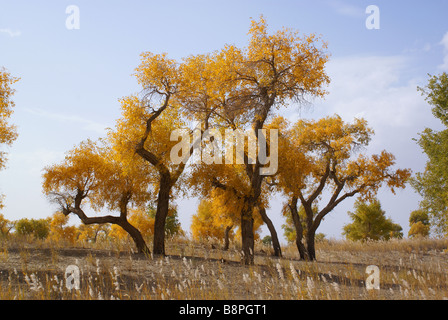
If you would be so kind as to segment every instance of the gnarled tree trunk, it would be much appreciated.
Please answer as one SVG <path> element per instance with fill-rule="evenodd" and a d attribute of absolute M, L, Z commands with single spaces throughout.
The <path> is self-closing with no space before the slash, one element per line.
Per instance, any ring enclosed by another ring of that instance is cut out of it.
<path fill-rule="evenodd" d="M 169 174 L 161 174 L 160 183 L 160 187 L 158 196 L 156 213 L 155 217 L 154 230 L 153 253 L 156 254 L 165 255 L 165 229 L 166 219 L 168 215 L 169 209 L 169 200 L 171 188 L 171 182 Z"/>
<path fill-rule="evenodd" d="M 298 201 L 297 197 L 293 197 L 290 204 L 287 206 L 289 206 L 292 217 L 293 222 L 296 232 L 296 245 L 299 252 L 300 259 L 303 260 L 307 260 L 308 256 L 307 251 L 302 241 L 303 239 L 303 227 L 298 213 L 297 206 Z"/>
<path fill-rule="evenodd" d="M 84 212 L 81 207 L 82 201 L 86 196 L 82 190 L 78 190 L 78 192 L 74 200 L 74 207 L 67 204 L 67 207 L 62 208 L 62 212 L 66 215 L 72 213 L 76 214 L 85 225 L 96 224 L 100 224 L 109 223 L 118 225 L 124 229 L 131 237 L 135 243 L 135 244 L 139 253 L 151 254 L 147 246 L 139 230 L 130 224 L 127 219 L 127 206 L 131 198 L 130 194 L 124 194 L 121 201 L 120 206 L 120 217 L 110 215 L 98 217 L 88 217 Z"/>
<path fill-rule="evenodd" d="M 233 227 L 233 225 L 229 226 L 227 226 L 225 230 L 225 237 L 224 242 L 225 240 L 223 250 L 225 250 L 225 251 L 229 249 L 230 241 L 230 232 Z"/>
<path fill-rule="evenodd" d="M 243 258 L 242 262 L 247 265 L 251 265 L 254 264 L 254 224 L 253 213 L 254 205 L 252 201 L 246 200 L 243 208 L 241 212 L 241 226 L 242 248 Z"/>
<path fill-rule="evenodd" d="M 125 219 L 126 220 L 121 220 L 120 223 L 116 223 L 125 230 L 130 235 L 134 242 L 136 246 L 139 253 L 151 254 L 150 253 L 150 251 L 145 242 L 139 230 L 133 226 Z"/>
<path fill-rule="evenodd" d="M 259 212 L 261 216 L 263 221 L 267 226 L 270 232 L 274 251 L 274 256 L 279 257 L 283 256 L 282 255 L 281 249 L 277 233 L 273 224 L 269 217 L 267 216 L 265 208 L 259 207 Z"/>

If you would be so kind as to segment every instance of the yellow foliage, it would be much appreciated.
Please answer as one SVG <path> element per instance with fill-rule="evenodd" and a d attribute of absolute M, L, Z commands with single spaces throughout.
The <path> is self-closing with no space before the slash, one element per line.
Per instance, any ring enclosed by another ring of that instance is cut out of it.
<path fill-rule="evenodd" d="M 224 239 L 225 233 L 225 228 L 233 225 L 231 224 L 227 225 L 216 223 L 216 219 L 220 219 L 216 216 L 214 216 L 213 208 L 213 203 L 209 200 L 203 199 L 200 203 L 197 210 L 196 214 L 192 216 L 192 221 L 191 228 L 192 236 L 194 240 L 199 241 L 210 238 L 219 240 Z"/>
<path fill-rule="evenodd" d="M 234 230 L 239 226 L 241 217 L 240 213 L 243 205 L 242 201 L 236 198 L 234 194 L 218 189 L 213 189 L 209 198 L 201 200 L 196 213 L 192 218 L 191 230 L 193 238 L 198 241 L 200 240 L 209 238 L 221 240 L 225 238 L 225 231 L 227 227 L 231 227 L 230 238 L 233 238 L 235 234 Z M 263 222 L 259 213 L 255 211 L 254 218 L 254 227 L 255 237 L 258 238 L 259 236 L 257 232 L 263 223 Z M 240 236 L 239 230 L 236 234 Z"/>
<path fill-rule="evenodd" d="M 88 139 L 67 153 L 65 159 L 62 163 L 45 168 L 43 187 L 46 194 L 56 193 L 65 195 L 66 204 L 73 205 L 77 193 L 87 196 L 91 206 L 97 210 L 105 206 L 110 210 L 120 209 L 122 199 L 126 194 L 137 205 L 148 201 L 150 195 L 148 191 L 151 175 L 147 174 L 148 166 L 138 158 L 130 160 L 122 157 L 104 141 L 93 142 Z"/>
<path fill-rule="evenodd" d="M 300 36 L 297 31 L 286 28 L 278 31 L 272 35 L 268 34 L 268 25 L 262 15 L 258 22 L 253 20 L 249 31 L 250 39 L 247 51 L 247 60 L 251 62 L 246 64 L 246 68 L 241 74 L 245 75 L 244 79 L 257 83 L 258 86 L 267 88 L 278 100 L 278 104 L 282 105 L 293 99 L 301 99 L 304 92 L 316 96 L 322 96 L 327 93 L 324 88 L 330 81 L 325 72 L 325 65 L 329 58 L 328 54 L 323 51 L 327 49 L 327 44 L 314 34 Z"/>
<path fill-rule="evenodd" d="M 138 229 L 141 233 L 143 237 L 148 237 L 153 235 L 154 233 L 154 218 L 150 217 L 148 213 L 145 210 L 141 209 L 131 209 L 129 215 L 129 222 Z"/>
<path fill-rule="evenodd" d="M 92 242 L 94 243 L 100 240 L 105 240 L 107 237 L 110 231 L 110 226 L 107 224 L 97 224 L 87 225 L 81 224 L 78 228 L 79 235 L 78 236 L 78 240 L 81 241 L 88 242 Z"/>
<path fill-rule="evenodd" d="M 62 241 L 60 240 L 66 241 L 72 244 L 76 242 L 78 234 L 78 229 L 74 226 L 65 226 L 68 222 L 69 217 L 65 215 L 60 212 L 56 212 L 50 219 L 50 230 L 49 239 L 56 241 Z"/>
<path fill-rule="evenodd" d="M 7 236 L 12 228 L 12 225 L 10 221 L 4 217 L 4 215 L 0 213 L 0 236 Z"/>
<path fill-rule="evenodd" d="M 384 182 L 394 193 L 395 188 L 403 188 L 410 175 L 410 169 L 399 169 L 392 171 L 392 167 L 395 163 L 395 158 L 391 153 L 383 151 L 378 155 L 368 156 L 360 153 L 357 157 L 353 156 L 369 144 L 373 131 L 364 119 L 355 119 L 354 124 L 345 123 L 338 115 L 317 120 L 300 120 L 283 133 L 279 139 L 279 148 L 280 152 L 279 159 L 280 183 L 282 190 L 291 195 L 312 194 L 321 183 L 335 192 L 340 186 L 349 192 L 354 192 L 366 199 L 372 198 Z M 273 122 L 280 122 L 284 120 L 278 119 Z"/>
<path fill-rule="evenodd" d="M 141 234 L 145 239 L 153 235 L 154 231 L 154 218 L 150 217 L 146 211 L 142 209 L 129 209 L 128 219 L 129 223 L 139 230 Z M 123 229 L 117 225 L 112 225 L 110 230 L 109 236 L 117 239 L 122 240 L 128 237 L 130 235 Z"/>
<path fill-rule="evenodd" d="M 428 225 L 423 224 L 422 221 L 417 221 L 417 222 L 412 224 L 410 229 L 408 233 L 408 236 L 414 238 L 422 237 L 426 237 L 429 236 L 430 228 L 430 226 Z"/>
<path fill-rule="evenodd" d="M 15 125 L 10 125 L 8 121 L 12 114 L 15 105 L 11 98 L 15 91 L 15 90 L 10 87 L 20 79 L 13 77 L 4 69 L 0 68 L 0 144 L 11 145 L 13 141 L 17 139 L 17 134 Z M 4 168 L 6 160 L 6 154 L 4 151 L 0 151 L 0 169 Z"/>

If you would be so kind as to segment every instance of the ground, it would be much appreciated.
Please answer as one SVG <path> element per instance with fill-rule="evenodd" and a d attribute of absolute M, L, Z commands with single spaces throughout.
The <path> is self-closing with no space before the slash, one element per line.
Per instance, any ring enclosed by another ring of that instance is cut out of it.
<path fill-rule="evenodd" d="M 147 256 L 132 252 L 132 242 L 115 247 L 84 245 L 65 245 L 33 241 L 2 241 L 0 249 L 0 299 L 205 299 L 229 300 L 234 299 L 378 299 L 448 299 L 448 265 L 447 240 L 403 240 L 375 243 L 355 243 L 343 241 L 325 241 L 317 245 L 317 262 L 299 261 L 297 251 L 293 245 L 283 248 L 284 258 L 271 257 L 269 248 L 259 244 L 256 250 L 255 266 L 245 266 L 240 263 L 240 252 L 237 247 L 224 251 L 217 245 L 196 243 L 185 240 L 167 241 L 167 256 Z M 378 267 L 376 282 L 380 289 L 366 290 L 366 280 L 371 279 L 365 270 L 370 264 Z M 74 266 L 79 272 L 79 282 L 77 288 L 74 278 L 78 275 L 70 273 Z"/>

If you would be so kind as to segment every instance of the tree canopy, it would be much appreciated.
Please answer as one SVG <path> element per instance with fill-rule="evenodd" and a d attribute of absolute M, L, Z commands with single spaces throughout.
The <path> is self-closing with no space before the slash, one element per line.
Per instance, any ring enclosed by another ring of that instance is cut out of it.
<path fill-rule="evenodd" d="M 14 100 L 13 102 L 12 97 L 15 91 L 11 86 L 20 79 L 14 77 L 8 72 L 4 68 L 0 68 L 0 145 L 11 145 L 17 138 L 17 131 L 15 126 L 8 123 L 9 119 L 13 113 L 15 105 Z M 4 151 L 0 151 L 0 169 L 3 169 L 5 166 L 6 158 L 6 154 Z"/>
<path fill-rule="evenodd" d="M 0 67 L 0 147 L 9 146 L 17 139 L 18 135 L 16 127 L 8 122 L 10 118 L 14 111 L 15 104 L 12 97 L 15 91 L 12 87 L 13 84 L 20 80 L 14 77 L 4 68 Z M 0 170 L 4 169 L 6 164 L 7 158 L 7 154 L 4 150 L 0 150 Z M 0 195 L 0 210 L 3 206 L 3 195 Z"/>
<path fill-rule="evenodd" d="M 448 128 L 437 132 L 427 127 L 421 134 L 417 142 L 428 158 L 424 172 L 420 172 L 415 175 L 411 181 L 413 188 L 420 194 L 423 199 L 420 203 L 420 208 L 428 212 L 435 234 L 448 234 L 448 200 L 447 196 L 448 186 L 448 156 Z M 430 76 L 427 86 L 417 88 L 422 94 L 427 102 L 431 105 L 434 116 L 440 120 L 444 126 L 448 126 L 448 73 L 443 73 L 438 76 Z"/>
<path fill-rule="evenodd" d="M 349 215 L 353 222 L 344 226 L 343 233 L 347 239 L 355 241 L 362 240 L 360 241 L 377 240 L 388 240 L 392 238 L 402 238 L 403 235 L 401 226 L 395 223 L 389 218 L 386 217 L 385 212 L 381 207 L 380 203 L 377 199 L 373 199 L 370 203 L 367 203 L 359 200 L 355 202 L 355 212 L 349 212 Z"/>
<path fill-rule="evenodd" d="M 178 60 L 172 59 L 165 53 L 143 52 L 134 75 L 140 87 L 140 92 L 120 98 L 121 115 L 105 138 L 94 141 L 84 141 L 68 152 L 63 162 L 45 168 L 43 187 L 45 193 L 57 204 L 63 215 L 76 214 L 85 225 L 110 223 L 113 235 L 130 234 L 140 252 L 149 252 L 144 239 L 151 229 L 153 233 L 153 254 L 165 254 L 165 240 L 167 228 L 180 232 L 174 202 L 179 195 L 196 195 L 202 200 L 192 224 L 193 237 L 213 236 L 224 237 L 228 248 L 228 240 L 237 229 L 240 234 L 244 264 L 254 264 L 254 243 L 257 228 L 264 222 L 268 227 L 275 255 L 281 256 L 280 244 L 273 224 L 266 212 L 273 192 L 280 191 L 289 199 L 283 213 L 289 213 L 295 229 L 296 242 L 301 258 L 315 259 L 314 243 L 316 231 L 324 217 L 344 200 L 357 195 L 364 200 L 372 200 L 383 185 L 393 190 L 404 187 L 410 171 L 406 169 L 393 169 L 395 157 L 385 150 L 375 156 L 360 153 L 370 142 L 373 131 L 363 118 L 346 124 L 338 115 L 318 120 L 300 120 L 293 124 L 276 114 L 281 107 L 300 106 L 311 98 L 323 98 L 330 80 L 324 68 L 329 59 L 326 43 L 314 34 L 303 35 L 286 27 L 270 34 L 266 20 L 261 16 L 258 21 L 251 21 L 247 46 L 226 45 L 214 52 L 191 55 Z M 89 209 L 95 211 L 108 210 L 114 214 L 100 216 L 85 214 Z M 56 232 L 65 220 L 61 217 L 53 222 Z M 86 228 L 85 237 L 96 237 L 97 232 Z M 224 136 L 232 141 L 219 139 Z"/>
<path fill-rule="evenodd" d="M 281 129 L 283 133 L 279 139 L 279 168 L 278 187 L 289 199 L 288 205 L 296 230 L 296 243 L 302 259 L 315 259 L 314 239 L 316 231 L 323 219 L 328 214 L 345 199 L 358 195 L 361 199 L 370 200 L 374 198 L 381 186 L 385 185 L 393 192 L 398 188 L 404 188 L 405 184 L 411 173 L 409 169 L 393 169 L 395 158 L 391 153 L 384 151 L 377 155 L 369 156 L 359 152 L 369 144 L 373 131 L 364 119 L 355 119 L 353 123 L 345 123 L 340 116 L 336 115 L 318 120 L 300 120 L 291 125 L 284 119 L 280 117 L 272 122 Z M 304 230 L 299 212 L 299 203 L 305 212 L 306 232 L 306 248 L 302 241 Z"/>
<path fill-rule="evenodd" d="M 152 176 L 147 172 L 148 167 L 138 158 L 131 161 L 125 161 L 105 140 L 94 141 L 86 140 L 69 152 L 62 163 L 45 168 L 43 176 L 44 180 L 43 184 L 44 192 L 55 202 L 59 204 L 61 212 L 66 215 L 72 213 L 78 216 L 84 224 L 97 224 L 108 223 L 117 224 L 128 232 L 135 241 L 138 251 L 143 252 L 149 251 L 139 231 L 128 222 L 128 206 L 132 203 L 139 206 L 147 202 L 151 195 L 148 188 Z M 119 211 L 119 216 L 111 215 L 90 217 L 85 214 L 86 204 L 97 211 L 104 208 L 110 211 Z"/>

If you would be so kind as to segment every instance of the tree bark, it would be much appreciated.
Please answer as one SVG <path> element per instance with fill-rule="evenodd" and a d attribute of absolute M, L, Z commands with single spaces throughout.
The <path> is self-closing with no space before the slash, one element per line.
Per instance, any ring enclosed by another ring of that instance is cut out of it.
<path fill-rule="evenodd" d="M 224 245 L 223 250 L 226 251 L 229 249 L 230 242 L 229 235 L 230 237 L 230 232 L 233 227 L 233 225 L 229 226 L 227 226 L 225 230 L 225 237 L 224 241 L 225 241 Z"/>
<path fill-rule="evenodd" d="M 121 227 L 130 235 L 136 245 L 138 252 L 141 253 L 150 254 L 150 251 L 145 242 L 139 230 L 133 226 L 125 219 L 118 224 Z"/>
<path fill-rule="evenodd" d="M 130 224 L 127 220 L 127 203 L 121 205 L 119 217 L 110 215 L 98 217 L 88 217 L 81 208 L 81 202 L 85 197 L 81 191 L 77 191 L 79 192 L 75 198 L 75 207 L 66 206 L 63 210 L 64 214 L 75 213 L 85 225 L 96 224 L 100 224 L 109 223 L 118 225 L 128 232 L 128 233 L 134 241 L 136 246 L 139 253 L 143 253 L 150 254 L 150 251 L 147 246 L 139 230 Z M 127 201 L 129 201 L 129 197 Z"/>
<path fill-rule="evenodd" d="M 296 232 L 296 245 L 298 249 L 300 258 L 300 260 L 308 260 L 308 257 L 306 249 L 302 241 L 303 239 L 303 227 L 298 213 L 297 206 L 298 201 L 297 197 L 293 197 L 290 204 L 287 206 L 289 206 L 292 217 L 293 222 Z"/>
<path fill-rule="evenodd" d="M 254 230 L 253 226 L 254 226 L 253 212 L 254 206 L 251 202 L 246 200 L 244 207 L 241 213 L 241 226 L 242 248 L 243 258 L 242 262 L 246 265 L 254 265 Z"/>
<path fill-rule="evenodd" d="M 312 261 L 316 260 L 315 245 L 315 230 L 308 230 L 307 233 L 307 250 L 308 258 L 311 262 Z"/>
<path fill-rule="evenodd" d="M 272 222 L 268 216 L 267 217 L 266 211 L 264 208 L 258 207 L 260 215 L 261 215 L 263 221 L 267 226 L 270 232 L 274 251 L 274 256 L 278 257 L 282 257 L 282 254 L 280 245 L 277 233 L 275 228 Z"/>
<path fill-rule="evenodd" d="M 160 179 L 160 185 L 157 203 L 156 215 L 155 216 L 154 230 L 153 253 L 156 254 L 165 255 L 165 229 L 166 219 L 168 215 L 169 209 L 169 202 L 171 187 L 171 182 L 169 174 L 161 174 Z"/>

